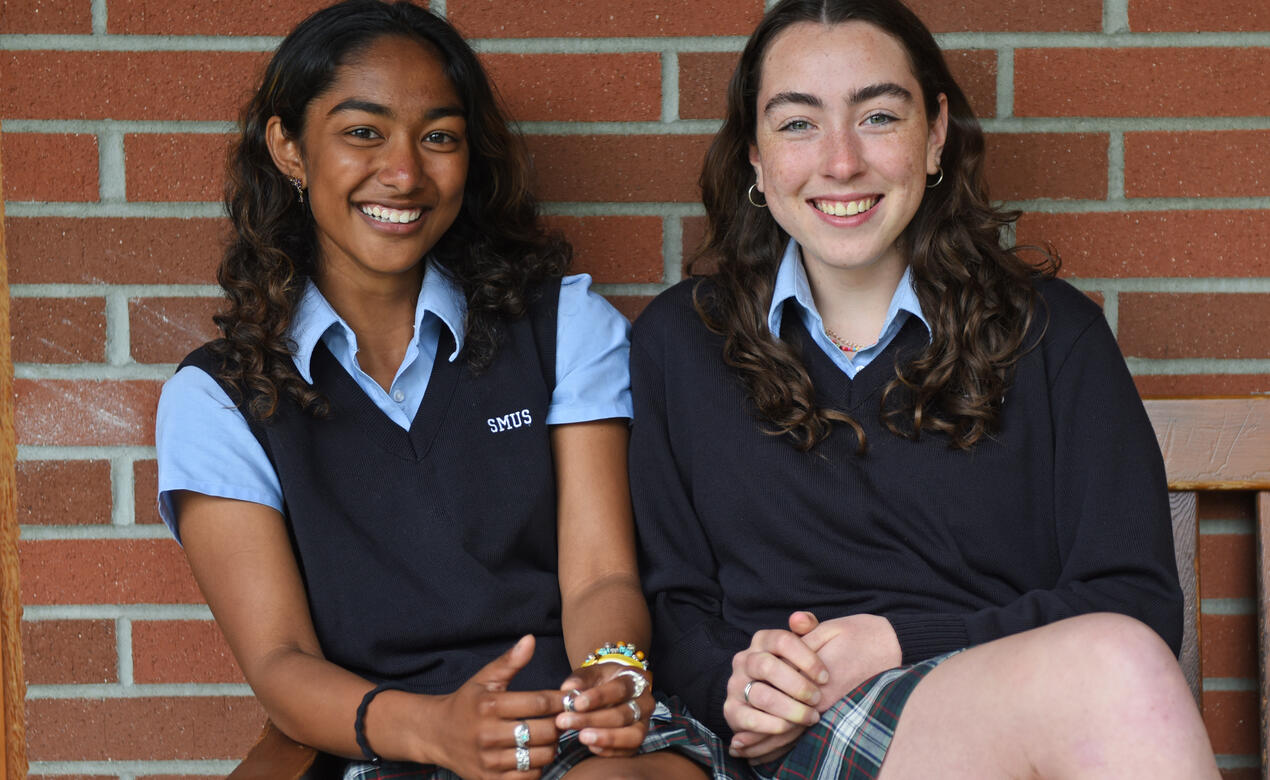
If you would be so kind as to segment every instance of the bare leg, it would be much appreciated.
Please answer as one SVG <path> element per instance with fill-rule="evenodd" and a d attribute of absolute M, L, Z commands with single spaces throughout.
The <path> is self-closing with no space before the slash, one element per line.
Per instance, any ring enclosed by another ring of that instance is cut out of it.
<path fill-rule="evenodd" d="M 699 780 L 708 776 L 703 767 L 685 756 L 666 750 L 627 758 L 591 758 L 583 761 L 566 774 L 568 780 Z"/>
<path fill-rule="evenodd" d="M 917 685 L 903 710 L 880 775 L 883 780 L 927 778 L 1147 778 L 1152 780 L 1218 778 L 1218 772 L 1208 738 L 1190 692 L 1170 650 L 1150 628 L 1128 617 L 1098 613 L 1069 619 L 972 648 L 941 664 Z"/>

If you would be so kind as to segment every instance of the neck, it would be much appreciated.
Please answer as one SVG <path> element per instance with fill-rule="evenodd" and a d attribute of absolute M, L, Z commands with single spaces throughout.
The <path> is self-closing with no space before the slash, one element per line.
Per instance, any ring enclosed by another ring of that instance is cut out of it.
<path fill-rule="evenodd" d="M 313 280 L 332 307 L 356 334 L 358 349 L 357 358 L 359 366 L 383 387 L 388 389 L 414 335 L 414 319 L 425 266 L 421 264 L 411 273 L 376 279 L 355 279 L 337 273 L 319 271 Z"/>
<path fill-rule="evenodd" d="M 825 326 L 847 341 L 865 345 L 873 344 L 880 335 L 891 300 L 907 266 L 897 258 L 893 263 L 885 261 L 865 268 L 836 269 L 817 264 L 804 264 L 814 301 Z"/>

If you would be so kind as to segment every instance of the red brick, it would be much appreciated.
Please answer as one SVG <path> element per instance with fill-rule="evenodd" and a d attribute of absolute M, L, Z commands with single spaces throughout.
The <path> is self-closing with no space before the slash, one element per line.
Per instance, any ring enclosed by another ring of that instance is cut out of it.
<path fill-rule="evenodd" d="M 17 363 L 70 363 L 103 362 L 105 357 L 106 325 L 104 298 L 57 299 L 53 298 L 13 298 L 11 304 L 12 359 Z"/>
<path fill-rule="evenodd" d="M 1141 395 L 1168 396 L 1193 395 L 1233 395 L 1270 394 L 1270 374 L 1199 374 L 1197 375 L 1138 375 L 1133 378 Z"/>
<path fill-rule="evenodd" d="M 0 53 L 0 117 L 29 119 L 235 120 L 241 106 L 247 101 L 267 57 L 265 53 L 196 51 L 146 52 L 55 51 L 13 51 Z"/>
<path fill-rule="evenodd" d="M 1219 768 L 1219 774 L 1222 780 L 1261 780 L 1262 776 L 1261 770 L 1257 768 L 1243 768 L 1231 769 Z"/>
<path fill-rule="evenodd" d="M 1257 591 L 1255 577 L 1255 538 L 1249 534 L 1200 534 L 1198 545 L 1200 597 L 1204 599 L 1243 598 L 1255 598 Z"/>
<path fill-rule="evenodd" d="M 1256 680 L 1258 673 L 1256 615 L 1208 615 L 1201 615 L 1201 677 L 1245 678 Z"/>
<path fill-rule="evenodd" d="M 129 300 L 129 317 L 131 336 L 131 352 L 133 359 L 140 363 L 178 363 L 191 351 L 217 335 L 217 330 L 211 318 L 214 313 L 223 307 L 225 300 L 217 298 L 145 298 Z"/>
<path fill-rule="evenodd" d="M 133 665 L 134 680 L 139 683 L 242 683 L 244 679 L 225 639 L 214 621 L 133 621 L 132 628 Z"/>
<path fill-rule="evenodd" d="M 1212 491 L 1198 493 L 1197 517 L 1201 521 L 1217 520 L 1228 521 L 1233 520 L 1251 523 L 1255 515 L 1253 494 L 1245 491 Z"/>
<path fill-rule="evenodd" d="M 1101 133 L 1024 133 L 1020 134 L 992 134 L 987 137 L 986 171 L 991 195 L 995 200 L 1018 200 L 1044 198 L 1105 199 L 1107 192 L 1107 155 L 1108 135 Z"/>
<path fill-rule="evenodd" d="M 609 296 L 608 299 L 628 320 L 634 321 L 648 304 L 652 301 L 652 296 Z"/>
<path fill-rule="evenodd" d="M 6 173 L 3 192 L 6 201 L 76 202 L 97 201 L 99 193 L 97 136 L 89 134 L 6 133 L 0 143 L 3 153 L 2 165 Z"/>
<path fill-rule="evenodd" d="M 126 168 L 126 198 L 133 202 L 156 201 L 220 201 L 223 193 L 226 156 L 233 137 L 219 134 L 184 134 L 178 135 L 139 134 L 124 136 Z"/>
<path fill-rule="evenodd" d="M 24 621 L 21 630 L 22 638 L 23 666 L 28 685 L 41 684 L 90 684 L 113 683 L 118 682 L 115 628 L 113 621 L 99 620 L 48 620 L 44 621 Z"/>
<path fill-rule="evenodd" d="M 663 277 L 662 244 L 662 220 L 657 217 L 571 217 L 555 216 L 547 218 L 547 223 L 554 229 L 560 230 L 573 245 L 574 251 L 571 271 L 590 273 L 596 283 L 660 282 Z"/>
<path fill-rule="evenodd" d="M 1129 0 L 1128 8 L 1130 29 L 1135 32 L 1198 32 L 1215 31 L 1246 32 L 1270 30 L 1270 5 L 1263 0 L 1212 0 L 1202 3 L 1186 2 L 1182 0 Z"/>
<path fill-rule="evenodd" d="M 706 136 L 537 136 L 529 139 L 530 148 L 535 160 L 538 196 L 545 201 L 684 202 L 699 202 L 700 192 L 696 183 L 710 138 Z"/>
<path fill-rule="evenodd" d="M 328 4 L 317 0 L 273 0 L 265 4 L 252 0 L 226 0 L 195 5 L 147 0 L 110 0 L 106 31 L 112 34 L 147 35 L 193 35 L 222 36 L 285 35 L 309 14 Z"/>
<path fill-rule="evenodd" d="M 123 540 L 27 540 L 19 543 L 22 574 L 21 590 L 24 604 L 194 604 L 203 603 L 180 548 L 172 539 L 127 539 Z"/>
<path fill-rule="evenodd" d="M 727 86 L 739 57 L 735 52 L 714 53 L 684 53 L 679 55 L 679 116 L 684 119 L 712 119 L 723 118 Z M 997 64 L 995 52 L 982 50 L 951 50 L 944 53 L 951 70 L 978 117 L 994 116 L 996 112 L 996 96 Z"/>
<path fill-rule="evenodd" d="M 112 488 L 110 463 L 104 460 L 82 461 L 34 460 L 16 463 L 18 520 L 20 524 L 43 525 L 102 525 L 111 523 Z"/>
<path fill-rule="evenodd" d="M 1202 695 L 1202 710 L 1213 750 L 1218 754 L 1256 754 L 1259 750 L 1259 721 L 1258 696 L 1255 691 L 1205 691 Z"/>
<path fill-rule="evenodd" d="M 265 716 L 253 697 L 175 697 L 171 698 L 130 698 L 95 700 L 67 699 L 27 700 L 27 753 L 31 761 L 60 761 L 241 759 L 254 742 Z"/>
<path fill-rule="evenodd" d="M 517 6 L 515 13 L 509 13 L 508 6 L 498 0 L 449 0 L 446 6 L 448 19 L 467 36 L 476 38 L 587 37 L 613 37 L 749 35 L 763 15 L 763 0 L 632 0 L 617 4 L 603 0 L 542 0 Z"/>
<path fill-rule="evenodd" d="M 134 445 L 152 445 L 154 416 L 161 383 L 154 381 L 89 381 L 20 379 L 15 382 L 16 400 L 15 426 L 18 444 L 75 446 Z"/>
<path fill-rule="evenodd" d="M 1056 32 L 1094 32 L 1102 30 L 1102 0 L 1071 0 L 1061 3 L 1038 3 L 1033 0 L 1012 0 L 993 2 L 986 0 L 962 0 L 958 2 L 943 0 L 908 0 L 907 4 L 933 32 L 1014 32 L 1033 31 Z"/>
<path fill-rule="evenodd" d="M 1251 277 L 1270 276 L 1270 210 L 1197 211 L 1060 214 L 1026 213 L 1018 224 L 1018 240 L 1022 245 L 1051 241 L 1062 255 L 1065 274 L 1081 277 Z"/>
<path fill-rule="evenodd" d="M 92 32 L 91 0 L 0 0 L 0 34 L 87 34 Z"/>
<path fill-rule="evenodd" d="M 1119 299 L 1119 343 L 1125 355 L 1161 359 L 1197 357 L 1233 358 L 1270 358 L 1270 341 L 1265 337 L 1270 330 L 1270 294 L 1205 293 L 1123 293 Z"/>
<path fill-rule="evenodd" d="M 684 262 L 683 270 L 685 274 L 696 271 L 692 266 L 695 255 L 703 246 L 705 242 L 708 222 L 705 217 L 683 217 L 681 231 L 683 240 L 682 255 Z"/>
<path fill-rule="evenodd" d="M 138 524 L 157 524 L 162 522 L 157 509 L 157 462 L 153 460 L 140 460 L 133 463 L 134 499 L 134 521 Z"/>
<path fill-rule="evenodd" d="M 1261 165 L 1249 164 L 1252 160 L 1262 159 L 1270 145 L 1270 130 L 1253 131 L 1158 132 L 1130 133 L 1125 135 L 1125 194 L 1130 197 L 1249 197 L 1270 195 L 1270 176 Z"/>
<path fill-rule="evenodd" d="M 482 58 L 491 78 L 507 102 L 510 115 L 518 121 L 657 121 L 661 114 L 661 57 L 655 53 L 629 53 L 624 54 L 490 54 Z"/>
<path fill-rule="evenodd" d="M 1019 49 L 1015 54 L 1015 115 L 1022 116 L 1080 117 L 1147 116 L 1242 116 L 1259 114 L 1270 101 L 1270 48 Z"/>
<path fill-rule="evenodd" d="M 210 284 L 215 282 L 215 269 L 219 261 L 228 227 L 224 219 L 135 219 L 101 218 L 78 219 L 50 218 L 11 218 L 6 220 L 10 283 L 47 283 L 94 284 L 106 282 L 117 284 Z"/>

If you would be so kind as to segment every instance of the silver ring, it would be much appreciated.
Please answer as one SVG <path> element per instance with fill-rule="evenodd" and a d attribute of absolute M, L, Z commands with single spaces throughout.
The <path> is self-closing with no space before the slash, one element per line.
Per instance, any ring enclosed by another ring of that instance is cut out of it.
<path fill-rule="evenodd" d="M 574 702 L 576 697 L 580 695 L 580 691 L 575 689 L 563 696 L 563 707 L 565 712 L 576 712 Z"/>
<path fill-rule="evenodd" d="M 523 748 L 529 744 L 530 740 L 530 731 L 526 722 L 522 721 L 517 723 L 513 731 L 516 747 Z"/>
<path fill-rule="evenodd" d="M 642 717 L 642 711 L 638 703 L 635 699 L 629 699 L 626 703 L 631 710 L 634 717 L 633 724 L 639 723 Z"/>
<path fill-rule="evenodd" d="M 747 706 L 754 706 L 750 700 L 750 694 L 752 687 L 757 681 L 755 680 L 750 680 L 745 686 L 743 692 L 743 698 Z"/>
<path fill-rule="evenodd" d="M 632 680 L 633 690 L 631 698 L 637 698 L 643 695 L 647 687 L 647 678 L 632 668 L 627 668 L 615 673 L 614 678 L 621 677 L 628 677 Z"/>
<path fill-rule="evenodd" d="M 515 747 L 516 765 L 516 770 L 522 772 L 526 772 L 530 770 L 530 752 L 528 748 L 524 747 Z"/>

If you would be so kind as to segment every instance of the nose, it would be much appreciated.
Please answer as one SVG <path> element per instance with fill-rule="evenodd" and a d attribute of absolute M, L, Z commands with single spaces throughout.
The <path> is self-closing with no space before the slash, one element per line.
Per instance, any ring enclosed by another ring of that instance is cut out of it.
<path fill-rule="evenodd" d="M 824 136 L 823 159 L 823 173 L 828 177 L 836 179 L 848 179 L 860 172 L 864 168 L 859 139 L 855 133 L 848 128 L 828 133 Z"/>
<path fill-rule="evenodd" d="M 377 177 L 379 182 L 400 192 L 409 192 L 418 187 L 424 175 L 424 165 L 421 151 L 406 135 L 392 140 L 384 146 Z"/>

